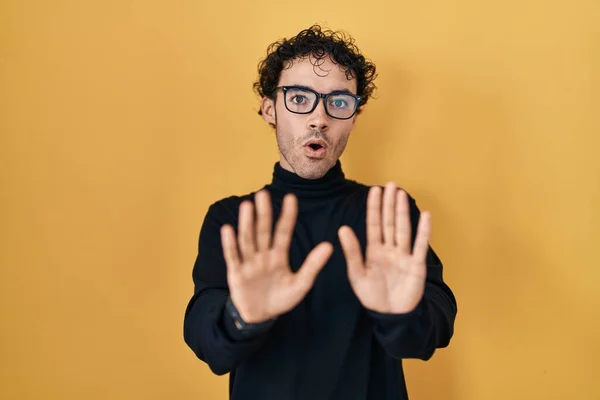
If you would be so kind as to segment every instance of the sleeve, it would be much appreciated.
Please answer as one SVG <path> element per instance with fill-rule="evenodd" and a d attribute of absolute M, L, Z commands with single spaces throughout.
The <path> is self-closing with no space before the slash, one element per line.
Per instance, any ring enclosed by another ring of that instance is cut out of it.
<path fill-rule="evenodd" d="M 447 347 L 453 335 L 455 318 L 457 313 L 457 303 L 453 292 L 443 279 L 443 265 L 435 251 L 430 247 L 427 256 L 427 272 L 426 285 L 423 297 L 417 307 L 408 314 L 382 314 L 367 309 L 367 313 L 374 319 L 374 331 L 376 338 L 389 355 L 397 359 L 406 358 L 415 358 L 427 360 L 432 357 L 437 348 Z M 420 212 L 413 198 L 409 196 L 412 231 L 412 243 L 414 244 Z"/>
<path fill-rule="evenodd" d="M 201 228 L 197 255 L 193 270 L 194 293 L 189 302 L 185 311 L 183 331 L 185 343 L 191 348 L 198 358 L 207 363 L 211 370 L 218 375 L 222 375 L 231 371 L 247 357 L 258 349 L 264 341 L 271 325 L 265 325 L 260 328 L 243 331 L 239 330 L 234 323 L 233 316 L 227 310 L 226 306 L 229 296 L 226 274 L 226 266 L 221 246 L 220 229 L 227 219 L 232 220 L 227 222 L 237 228 L 235 214 L 230 212 L 222 205 L 216 203 L 210 206 Z"/>

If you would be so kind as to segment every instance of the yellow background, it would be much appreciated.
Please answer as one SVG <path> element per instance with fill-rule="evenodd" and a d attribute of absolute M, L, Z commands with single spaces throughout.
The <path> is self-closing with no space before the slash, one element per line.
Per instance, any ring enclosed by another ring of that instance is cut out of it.
<path fill-rule="evenodd" d="M 433 211 L 433 244 L 445 263 L 445 277 L 457 295 L 459 307 L 455 338 L 449 348 L 438 352 L 430 362 L 407 361 L 407 378 L 411 399 L 489 400 L 512 399 L 600 399 L 600 266 L 594 248 L 600 240 L 600 122 L 600 2 L 595 0 L 553 1 L 345 1 L 261 2 L 155 1 L 3 0 L 0 5 L 0 90 L 1 264 L 0 399 L 226 399 L 227 377 L 214 377 L 185 345 L 182 336 L 183 311 L 192 292 L 191 273 L 200 225 L 209 204 L 217 199 L 254 190 L 268 181 L 277 155 L 273 132 L 256 114 L 258 102 L 251 89 L 258 63 L 269 43 L 317 22 L 352 33 L 363 53 L 378 65 L 378 91 L 358 121 L 342 160 L 347 176 L 371 184 L 395 180 L 410 190 L 422 208 Z"/>

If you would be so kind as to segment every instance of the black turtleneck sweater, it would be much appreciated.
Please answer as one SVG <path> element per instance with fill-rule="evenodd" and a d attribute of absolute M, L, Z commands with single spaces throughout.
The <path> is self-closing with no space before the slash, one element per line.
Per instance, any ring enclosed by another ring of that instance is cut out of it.
<path fill-rule="evenodd" d="M 442 263 L 431 247 L 427 259 L 427 282 L 424 297 L 416 309 L 408 314 L 381 314 L 365 309 L 355 295 L 348 280 L 344 255 L 336 232 L 343 224 L 352 227 L 359 239 L 364 254 L 366 242 L 366 202 L 369 186 L 346 179 L 340 161 L 321 178 L 314 180 L 304 179 L 275 163 L 272 182 L 264 187 L 270 193 L 273 205 L 273 225 L 279 217 L 285 193 L 294 193 L 298 198 L 299 213 L 290 248 L 290 265 L 294 271 L 298 270 L 311 250 L 323 240 L 334 244 L 334 252 L 316 280 L 312 289 L 300 304 L 271 323 L 251 333 L 240 334 L 225 306 L 229 295 L 220 237 L 220 227 L 227 223 L 237 228 L 239 204 L 245 199 L 254 200 L 254 192 L 243 196 L 233 196 L 217 201 L 210 206 L 201 228 L 197 258 L 193 269 L 194 293 L 187 307 L 184 320 L 184 338 L 189 347 L 218 375 L 230 373 L 230 399 L 235 400 L 393 400 L 408 399 L 401 360 L 407 358 L 429 359 L 438 348 L 447 346 L 452 336 L 457 307 L 454 295 L 442 278 Z M 414 243 L 419 212 L 414 199 L 409 196 Z"/>

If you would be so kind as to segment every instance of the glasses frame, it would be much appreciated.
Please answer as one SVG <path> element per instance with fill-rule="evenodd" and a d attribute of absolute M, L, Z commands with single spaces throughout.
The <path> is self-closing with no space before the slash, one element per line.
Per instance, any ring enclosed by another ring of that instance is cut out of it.
<path fill-rule="evenodd" d="M 346 120 L 352 118 L 356 113 L 360 104 L 362 97 L 343 90 L 334 91 L 326 94 L 320 93 L 310 88 L 303 86 L 293 85 L 289 86 L 279 86 L 275 89 L 281 89 L 284 95 L 284 104 L 287 110 L 292 113 L 297 114 L 303 115 L 312 113 L 318 105 L 320 99 L 323 99 L 324 108 L 328 116 L 334 119 L 342 120 Z M 286 92 L 291 89 L 294 89 L 307 91 L 312 93 L 316 95 L 316 100 L 312 107 L 309 111 L 303 112 L 293 111 L 288 107 L 287 102 Z M 352 114 L 348 117 L 342 118 L 331 115 L 328 109 L 327 100 L 329 96 L 336 95 L 341 95 L 339 94 L 347 95 L 352 97 L 356 100 Z"/>

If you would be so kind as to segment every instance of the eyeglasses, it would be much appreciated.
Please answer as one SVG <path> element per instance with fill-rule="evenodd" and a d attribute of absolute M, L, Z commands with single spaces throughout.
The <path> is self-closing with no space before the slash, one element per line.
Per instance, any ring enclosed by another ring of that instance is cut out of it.
<path fill-rule="evenodd" d="M 280 86 L 276 88 L 282 90 L 284 94 L 284 103 L 287 110 L 296 114 L 310 114 L 315 110 L 320 98 L 323 98 L 326 114 L 332 118 L 344 120 L 349 119 L 355 114 L 362 97 L 343 91 L 335 91 L 327 94 L 323 94 L 306 87 L 298 86 Z"/>

